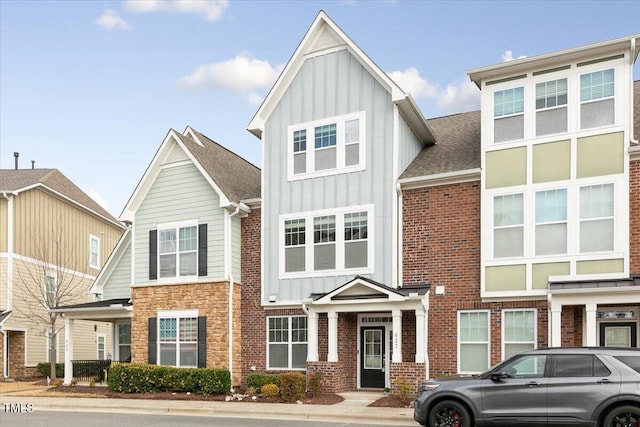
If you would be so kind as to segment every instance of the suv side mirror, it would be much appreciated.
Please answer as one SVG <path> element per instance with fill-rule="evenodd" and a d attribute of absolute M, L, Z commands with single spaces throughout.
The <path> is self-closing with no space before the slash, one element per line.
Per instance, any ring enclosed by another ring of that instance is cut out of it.
<path fill-rule="evenodd" d="M 492 381 L 496 381 L 497 382 L 504 379 L 512 377 L 506 372 L 504 371 L 497 371 L 493 373 L 492 373 L 490 377 Z"/>

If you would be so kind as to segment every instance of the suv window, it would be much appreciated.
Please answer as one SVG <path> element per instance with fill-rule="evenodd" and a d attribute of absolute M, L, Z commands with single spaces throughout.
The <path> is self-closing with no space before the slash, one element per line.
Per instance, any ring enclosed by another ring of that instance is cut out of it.
<path fill-rule="evenodd" d="M 521 357 L 504 366 L 501 370 L 506 372 L 511 378 L 540 378 L 544 376 L 545 369 L 547 358 L 545 355 L 527 355 L 522 357 Z"/>
<path fill-rule="evenodd" d="M 596 357 L 592 355 L 554 355 L 554 368 L 552 374 L 553 377 L 598 377 L 609 376 L 611 373 L 607 367 Z"/>
<path fill-rule="evenodd" d="M 640 357 L 636 356 L 615 356 L 616 359 L 633 369 L 637 372 L 640 373 Z"/>

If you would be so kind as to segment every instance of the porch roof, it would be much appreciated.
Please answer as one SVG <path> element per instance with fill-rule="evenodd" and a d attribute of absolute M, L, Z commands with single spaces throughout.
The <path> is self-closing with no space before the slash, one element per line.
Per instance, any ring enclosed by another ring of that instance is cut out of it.
<path fill-rule="evenodd" d="M 549 281 L 549 286 L 550 292 L 565 290 L 581 290 L 607 288 L 617 288 L 635 286 L 640 287 L 640 275 L 633 275 L 628 278 L 589 279 L 587 280 L 553 280 Z"/>
<path fill-rule="evenodd" d="M 5 312 L 0 311 L 0 325 L 8 318 L 12 311 L 8 310 L 10 311 L 3 311 Z"/>
<path fill-rule="evenodd" d="M 50 311 L 64 314 L 68 318 L 87 320 L 116 321 L 115 320 L 132 317 L 133 309 L 133 305 L 130 298 L 118 298 L 92 302 L 57 307 Z"/>

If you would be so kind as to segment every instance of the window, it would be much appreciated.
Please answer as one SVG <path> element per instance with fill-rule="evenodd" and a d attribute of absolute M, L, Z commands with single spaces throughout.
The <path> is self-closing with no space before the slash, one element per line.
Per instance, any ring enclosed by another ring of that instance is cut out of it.
<path fill-rule="evenodd" d="M 130 322 L 125 324 L 118 324 L 118 360 L 122 362 L 126 362 L 131 361 L 131 326 Z"/>
<path fill-rule="evenodd" d="M 567 131 L 567 78 L 536 84 L 536 135 L 539 136 L 563 132 Z"/>
<path fill-rule="evenodd" d="M 159 347 L 159 356 L 160 365 L 165 365 L 183 367 L 197 367 L 198 341 L 198 319 L 196 314 L 192 316 L 176 317 L 159 317 L 158 339 Z"/>
<path fill-rule="evenodd" d="M 197 227 L 195 226 L 182 227 L 159 230 L 159 256 L 160 278 L 197 275 L 197 241 Z"/>
<path fill-rule="evenodd" d="M 268 369 L 306 369 L 307 347 L 307 318 L 304 316 L 284 316 L 280 317 L 267 317 L 268 337 Z"/>
<path fill-rule="evenodd" d="M 503 359 L 506 359 L 514 355 L 524 351 L 531 350 L 536 348 L 536 310 L 504 310 L 502 314 L 503 316 L 502 322 L 503 344 Z"/>
<path fill-rule="evenodd" d="M 45 303 L 48 308 L 55 308 L 57 305 L 57 279 L 54 275 L 46 274 L 44 282 L 44 293 Z"/>
<path fill-rule="evenodd" d="M 489 311 L 459 311 L 458 316 L 458 372 L 469 373 L 482 372 L 488 369 L 489 365 Z"/>
<path fill-rule="evenodd" d="M 100 360 L 105 360 L 106 352 L 106 336 L 103 334 L 97 334 L 96 338 L 97 346 L 97 359 Z"/>
<path fill-rule="evenodd" d="M 372 215 L 371 206 L 355 208 L 355 207 L 309 212 L 301 214 L 281 216 L 281 259 L 280 267 L 281 277 L 310 277 L 315 275 L 327 273 L 334 274 L 370 273 L 373 247 L 370 236 L 368 232 Z"/>
<path fill-rule="evenodd" d="M 614 247 L 614 188 L 613 184 L 603 184 L 599 185 L 585 186 L 580 188 L 580 252 L 612 251 Z"/>
<path fill-rule="evenodd" d="M 494 142 L 501 142 L 522 139 L 524 135 L 524 87 L 518 87 L 494 92 Z"/>
<path fill-rule="evenodd" d="M 555 368 L 552 377 L 607 377 L 612 374 L 607 367 L 596 357 L 592 355 L 572 355 L 567 354 L 563 355 L 553 355 Z"/>
<path fill-rule="evenodd" d="M 494 258 L 523 256 L 524 240 L 524 219 L 523 194 L 504 195 L 494 197 Z"/>
<path fill-rule="evenodd" d="M 100 242 L 99 238 L 91 235 L 89 241 L 89 266 L 95 269 L 99 269 L 99 250 Z"/>
<path fill-rule="evenodd" d="M 614 356 L 614 358 L 618 360 L 637 372 L 640 373 L 640 357 L 636 356 Z"/>
<path fill-rule="evenodd" d="M 580 98 L 581 106 L 580 117 L 581 129 L 585 129 L 615 124 L 614 111 L 615 79 L 614 69 L 609 69 L 586 74 L 580 75 Z"/>
<path fill-rule="evenodd" d="M 536 224 L 535 231 L 536 235 L 535 242 L 536 255 L 567 254 L 567 189 L 558 189 L 556 190 L 538 191 L 535 195 L 535 204 L 536 202 L 535 215 Z"/>
<path fill-rule="evenodd" d="M 290 180 L 364 169 L 365 112 L 358 113 L 290 126 L 288 130 L 289 146 L 289 161 L 288 176 Z M 308 138 L 311 139 L 312 144 L 307 144 Z"/>

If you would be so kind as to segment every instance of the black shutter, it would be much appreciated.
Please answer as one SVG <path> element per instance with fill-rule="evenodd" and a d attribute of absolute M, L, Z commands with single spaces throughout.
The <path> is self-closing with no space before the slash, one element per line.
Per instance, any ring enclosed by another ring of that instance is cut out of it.
<path fill-rule="evenodd" d="M 148 318 L 148 364 L 157 364 L 157 318 Z"/>
<path fill-rule="evenodd" d="M 149 280 L 156 280 L 158 275 L 157 272 L 157 267 L 158 263 L 157 256 L 157 230 L 150 230 L 149 233 Z"/>
<path fill-rule="evenodd" d="M 207 276 L 207 224 L 200 224 L 198 234 L 198 276 Z"/>
<path fill-rule="evenodd" d="M 198 316 L 198 339 L 197 350 L 198 368 L 206 368 L 206 316 Z"/>

